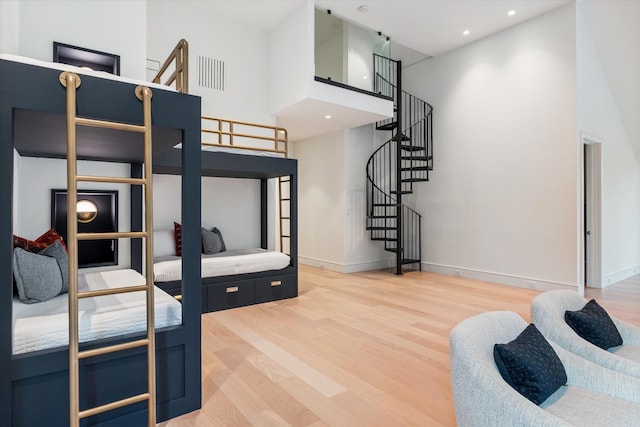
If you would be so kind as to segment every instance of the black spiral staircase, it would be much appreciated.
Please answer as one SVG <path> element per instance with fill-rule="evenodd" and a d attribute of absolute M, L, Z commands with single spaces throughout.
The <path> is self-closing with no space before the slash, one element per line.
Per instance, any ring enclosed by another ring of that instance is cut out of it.
<path fill-rule="evenodd" d="M 376 123 L 376 130 L 391 132 L 391 138 L 379 147 L 368 160 L 366 169 L 367 179 L 367 227 L 373 240 L 384 242 L 384 249 L 396 254 L 396 274 L 402 274 L 402 266 L 417 263 L 420 269 L 421 255 L 421 215 L 401 202 L 404 195 L 412 194 L 415 183 L 429 180 L 429 173 L 433 168 L 432 105 L 402 90 L 401 83 L 401 62 L 374 54 L 374 91 L 394 100 L 394 117 Z"/>

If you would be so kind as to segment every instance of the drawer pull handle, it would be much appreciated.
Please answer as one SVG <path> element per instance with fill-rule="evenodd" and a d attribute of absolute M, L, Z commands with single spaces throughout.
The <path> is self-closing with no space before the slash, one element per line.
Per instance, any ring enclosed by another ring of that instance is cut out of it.
<path fill-rule="evenodd" d="M 232 287 L 227 287 L 226 289 L 226 293 L 233 293 L 238 292 L 238 287 L 236 286 Z"/>
<path fill-rule="evenodd" d="M 278 280 L 279 281 L 272 281 L 270 285 L 272 286 L 270 287 L 281 286 L 282 284 L 282 282 Z"/>
<path fill-rule="evenodd" d="M 180 293 L 179 295 L 175 295 L 174 297 L 177 301 L 181 301 L 182 300 L 182 296 Z"/>

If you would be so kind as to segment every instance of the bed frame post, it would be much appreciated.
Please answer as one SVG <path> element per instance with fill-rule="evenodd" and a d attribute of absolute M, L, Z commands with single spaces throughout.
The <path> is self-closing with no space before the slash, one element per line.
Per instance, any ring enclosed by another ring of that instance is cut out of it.
<path fill-rule="evenodd" d="M 184 130 L 183 136 L 182 161 L 182 203 L 181 208 L 183 225 L 182 230 L 182 287 L 183 323 L 188 336 L 187 341 L 193 343 L 201 343 L 201 321 L 202 303 L 201 280 L 201 234 L 200 230 L 201 218 L 201 155 L 200 142 L 201 138 L 200 127 L 200 102 L 194 111 L 183 111 L 190 122 Z M 201 408 L 202 394 L 201 371 L 202 359 L 201 350 L 199 346 L 185 346 L 185 358 L 184 375 L 185 389 L 190 392 L 186 403 L 190 410 Z"/>
<path fill-rule="evenodd" d="M 261 249 L 268 249 L 267 245 L 268 239 L 268 200 L 268 180 L 264 178 L 260 179 L 261 193 L 261 233 L 260 231 L 261 239 Z"/>
<path fill-rule="evenodd" d="M 142 186 L 134 185 L 130 185 L 130 217 L 131 231 L 143 231 L 143 226 L 142 222 L 143 214 L 142 210 L 143 200 L 143 193 Z M 143 275 L 142 249 L 143 245 L 141 239 L 130 239 L 131 263 L 131 268 Z M 143 176 L 142 172 L 143 170 L 142 164 L 131 164 L 130 178 L 142 178 Z"/>
<path fill-rule="evenodd" d="M 297 163 L 295 166 L 295 170 L 289 177 L 290 183 L 290 228 L 289 232 L 290 238 L 290 248 L 291 265 L 296 268 L 296 282 L 297 280 L 298 248 L 298 209 L 297 172 Z"/>
<path fill-rule="evenodd" d="M 13 144 L 12 133 L 13 129 L 12 116 L 12 109 L 9 104 L 9 100 L 5 98 L 8 103 L 4 104 L 5 99 L 0 99 L 0 148 L 0 182 L 11 183 L 10 191 L 0 191 L 0 284 L 0 290 L 0 337 L 12 337 L 13 332 L 12 313 L 13 283 L 11 262 L 13 249 L 11 237 L 12 233 L 13 166 Z M 0 425 L 10 424 L 12 419 L 12 397 L 11 376 L 6 369 L 11 366 L 12 344 L 11 339 L 1 339 L 0 344 L 0 364 L 5 370 L 1 376 L 0 387 L 0 412 L 3 416 L 0 420 Z"/>

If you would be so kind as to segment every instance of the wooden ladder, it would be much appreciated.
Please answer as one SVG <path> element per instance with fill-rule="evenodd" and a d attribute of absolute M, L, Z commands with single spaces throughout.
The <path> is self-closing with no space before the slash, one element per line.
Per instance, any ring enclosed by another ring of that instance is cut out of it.
<path fill-rule="evenodd" d="M 144 120 L 144 125 L 137 125 L 90 119 L 76 116 L 76 90 L 81 84 L 80 77 L 76 73 L 62 72 L 59 78 L 62 85 L 66 87 L 67 153 L 67 244 L 69 259 L 69 371 L 70 393 L 70 427 L 79 427 L 81 419 L 142 401 L 148 401 L 148 427 L 156 425 L 155 345 L 153 261 L 152 221 L 152 167 L 151 102 L 152 92 L 148 87 L 138 86 L 135 90 L 135 96 L 142 101 Z M 146 308 L 147 322 L 146 337 L 114 345 L 110 345 L 79 352 L 78 299 L 146 290 Z M 78 240 L 118 239 L 119 238 L 144 238 L 146 257 L 146 285 L 132 286 L 82 292 L 78 292 Z M 148 385 L 147 392 L 95 407 L 79 410 L 79 360 L 143 346 L 147 346 L 147 367 Z M 143 186 L 145 197 L 145 231 L 137 232 L 77 233 L 77 182 L 93 182 L 126 184 Z M 122 130 L 144 134 L 144 178 L 133 178 L 77 175 L 77 145 L 76 126 L 86 126 Z"/>
<path fill-rule="evenodd" d="M 291 176 L 283 176 L 278 178 L 279 208 L 279 218 L 280 240 L 280 251 L 289 255 L 290 251 L 291 225 L 290 205 L 291 201 L 290 193 L 291 185 Z M 285 251 L 285 246 L 284 246 L 285 240 L 289 243 Z M 285 225 L 287 226 L 285 230 Z"/>

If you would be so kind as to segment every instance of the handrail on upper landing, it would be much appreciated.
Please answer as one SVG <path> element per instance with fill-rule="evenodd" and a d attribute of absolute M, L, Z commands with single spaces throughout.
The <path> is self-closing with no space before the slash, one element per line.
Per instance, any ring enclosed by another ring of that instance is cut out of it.
<path fill-rule="evenodd" d="M 202 146 L 224 147 L 259 152 L 263 152 L 288 157 L 288 134 L 285 128 L 206 116 L 202 116 L 202 135 L 211 134 L 217 135 L 214 141 L 202 141 Z M 177 44 L 163 64 L 154 78 L 152 82 L 171 86 L 175 84 L 175 89 L 180 93 L 189 93 L 189 65 L 189 59 L 188 42 L 182 38 Z M 163 74 L 172 68 L 173 71 L 166 81 L 162 82 Z M 169 67 L 175 63 L 174 68 Z"/>
<path fill-rule="evenodd" d="M 181 39 L 177 44 L 163 64 L 154 78 L 151 82 L 172 86 L 175 82 L 175 87 L 178 92 L 187 93 L 189 92 L 188 76 L 189 75 L 188 60 L 189 54 L 188 47 L 188 43 L 185 39 Z M 175 65 L 173 71 L 164 84 L 161 80 L 163 75 L 175 61 Z"/>

